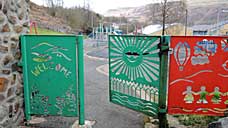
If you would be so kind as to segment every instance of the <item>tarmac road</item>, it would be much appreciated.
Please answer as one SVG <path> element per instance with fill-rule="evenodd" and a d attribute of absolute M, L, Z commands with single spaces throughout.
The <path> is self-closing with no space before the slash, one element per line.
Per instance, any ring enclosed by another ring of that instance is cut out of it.
<path fill-rule="evenodd" d="M 143 115 L 139 113 L 115 104 L 109 102 L 109 89 L 108 77 L 96 71 L 96 67 L 98 67 L 102 65 L 109 63 L 108 62 L 104 60 L 105 61 L 93 59 L 86 57 L 84 58 L 85 76 L 85 118 L 91 120 L 96 120 L 96 124 L 92 127 L 95 128 L 143 128 Z M 85 49 L 89 49 L 87 44 L 92 42 L 85 41 Z M 95 50 L 94 47 L 93 50 Z"/>

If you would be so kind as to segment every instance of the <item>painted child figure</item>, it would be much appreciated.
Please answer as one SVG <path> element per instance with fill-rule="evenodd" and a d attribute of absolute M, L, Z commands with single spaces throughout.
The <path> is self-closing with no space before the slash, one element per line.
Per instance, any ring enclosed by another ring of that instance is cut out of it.
<path fill-rule="evenodd" d="M 193 103 L 194 99 L 194 98 L 193 94 L 196 93 L 192 91 L 192 87 L 191 86 L 187 86 L 186 91 L 185 91 L 181 94 L 185 95 L 184 99 L 185 103 L 190 103 L 188 104 Z"/>
<path fill-rule="evenodd" d="M 212 97 L 211 101 L 215 104 L 219 104 L 221 101 L 221 95 L 224 95 L 219 91 L 219 87 L 215 87 L 214 90 L 215 91 L 209 94 L 214 96 Z"/>
<path fill-rule="evenodd" d="M 205 86 L 201 86 L 201 91 L 197 92 L 199 93 L 196 93 L 200 95 L 200 99 L 196 102 L 199 103 L 207 104 L 208 102 L 206 99 L 207 94 L 208 96 L 208 91 L 207 93 L 206 88 Z"/>

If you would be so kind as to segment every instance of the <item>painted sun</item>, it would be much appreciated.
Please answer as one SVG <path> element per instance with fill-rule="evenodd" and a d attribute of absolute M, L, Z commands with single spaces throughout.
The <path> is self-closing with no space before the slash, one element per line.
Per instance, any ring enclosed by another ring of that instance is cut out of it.
<path fill-rule="evenodd" d="M 157 81 L 159 77 L 159 62 L 160 64 L 159 54 L 160 50 L 158 49 L 158 45 L 160 41 L 160 38 L 155 37 L 135 36 L 111 36 L 110 39 L 110 62 L 111 72 L 115 73 L 115 75 L 125 74 L 123 75 L 125 75 L 132 81 L 139 79 L 139 78 L 144 79 L 148 82 Z"/>

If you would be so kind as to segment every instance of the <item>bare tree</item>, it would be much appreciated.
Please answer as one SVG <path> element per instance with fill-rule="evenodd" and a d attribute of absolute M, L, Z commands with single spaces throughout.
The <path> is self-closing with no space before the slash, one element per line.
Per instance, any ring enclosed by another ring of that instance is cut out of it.
<path fill-rule="evenodd" d="M 165 35 L 165 25 L 167 24 L 178 23 L 176 22 L 180 23 L 184 23 L 185 21 L 186 12 L 187 6 L 186 0 L 182 0 L 177 2 L 169 2 L 168 0 L 164 0 L 161 2 L 162 14 L 162 35 Z"/>
<path fill-rule="evenodd" d="M 100 23 L 98 22 L 101 21 L 101 16 L 98 14 L 92 11 L 91 10 L 90 1 L 92 0 L 85 0 L 85 5 L 83 6 L 78 5 L 70 8 L 66 8 L 62 7 L 64 6 L 63 0 L 44 0 L 44 2 L 48 7 L 48 13 L 52 15 L 53 16 L 58 17 L 66 21 L 67 24 L 71 27 L 73 31 L 82 31 L 87 32 L 91 30 L 90 25 L 93 17 L 93 25 L 96 26 Z"/>
<path fill-rule="evenodd" d="M 58 10 L 58 8 L 61 8 L 65 5 L 64 4 L 63 0 L 45 0 L 46 2 L 46 4 L 49 8 L 49 12 L 52 16 L 56 16 L 56 14 Z"/>
<path fill-rule="evenodd" d="M 167 4 L 168 0 L 164 0 L 161 2 L 162 10 L 162 35 L 166 34 L 165 33 L 165 26 L 167 14 L 167 12 L 169 8 L 167 8 Z"/>
<path fill-rule="evenodd" d="M 63 0 L 45 0 L 48 7 L 63 7 L 64 3 Z"/>
<path fill-rule="evenodd" d="M 91 8 L 90 4 L 91 6 L 90 2 L 91 4 L 90 0 L 84 0 L 83 15 L 83 17 L 82 17 L 84 21 L 83 26 L 83 30 L 89 32 L 87 33 L 92 32 L 92 29 L 93 23 L 92 23 L 94 19 L 92 12 L 93 13 L 91 10 Z"/>
<path fill-rule="evenodd" d="M 186 6 L 186 0 L 177 1 L 161 0 L 161 3 L 151 4 L 149 7 L 150 13 L 148 15 L 150 18 L 150 23 L 162 24 L 162 35 L 165 35 L 165 27 L 167 24 L 178 23 L 184 23 L 185 19 Z"/>

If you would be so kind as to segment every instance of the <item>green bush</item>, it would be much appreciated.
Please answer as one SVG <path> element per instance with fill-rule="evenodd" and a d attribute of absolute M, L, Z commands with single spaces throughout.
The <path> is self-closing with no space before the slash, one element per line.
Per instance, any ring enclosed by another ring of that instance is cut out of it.
<path fill-rule="evenodd" d="M 178 115 L 174 116 L 177 117 L 181 124 L 188 126 L 192 126 L 196 128 L 205 128 L 203 127 L 207 128 L 208 124 L 214 121 L 217 121 L 220 117 L 213 116 L 209 116 L 195 115 Z"/>

